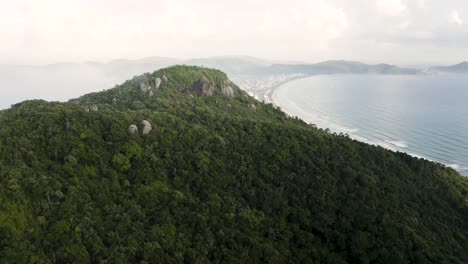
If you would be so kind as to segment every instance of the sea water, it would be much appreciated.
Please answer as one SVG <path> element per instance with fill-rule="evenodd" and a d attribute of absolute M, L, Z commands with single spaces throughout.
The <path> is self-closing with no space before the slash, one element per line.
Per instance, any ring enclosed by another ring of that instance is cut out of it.
<path fill-rule="evenodd" d="M 464 175 L 468 175 L 468 74 L 441 74 L 437 75 L 322 75 L 310 77 L 289 82 L 277 88 L 273 96 L 275 101 L 286 111 L 322 128 L 328 128 L 332 131 L 347 133 L 353 138 L 370 144 L 379 145 L 391 150 L 405 152 L 411 155 L 424 158 L 445 164 L 457 170 Z"/>

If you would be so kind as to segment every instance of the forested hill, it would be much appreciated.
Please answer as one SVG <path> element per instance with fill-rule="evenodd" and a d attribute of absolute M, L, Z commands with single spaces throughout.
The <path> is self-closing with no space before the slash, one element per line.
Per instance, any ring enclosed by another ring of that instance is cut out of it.
<path fill-rule="evenodd" d="M 234 84 L 220 71 L 188 66 L 175 66 L 137 77 L 109 90 L 84 96 L 66 103 L 27 101 L 0 112 L 0 263 L 288 263 L 468 263 L 468 181 L 453 170 L 438 164 L 351 140 L 343 135 L 334 135 L 286 115 L 275 107 L 255 101 Z"/>

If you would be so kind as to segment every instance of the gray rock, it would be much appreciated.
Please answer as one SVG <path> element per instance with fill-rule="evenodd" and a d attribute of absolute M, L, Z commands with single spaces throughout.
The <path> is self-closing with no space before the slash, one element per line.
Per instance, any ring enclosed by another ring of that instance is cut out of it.
<path fill-rule="evenodd" d="M 206 76 L 202 75 L 203 76 L 199 79 L 201 83 L 202 82 L 204 84 L 208 84 L 209 82 L 209 81 Z"/>
<path fill-rule="evenodd" d="M 229 98 L 234 98 L 235 96 L 235 95 L 234 91 L 232 87 L 228 85 L 228 86 L 223 87 L 222 91 L 224 96 L 225 96 Z"/>
<path fill-rule="evenodd" d="M 251 104 L 250 107 L 253 111 L 256 111 L 257 109 L 255 105 L 253 104 Z"/>
<path fill-rule="evenodd" d="M 130 125 L 128 129 L 128 133 L 131 135 L 135 135 L 138 134 L 138 127 L 135 125 Z"/>
<path fill-rule="evenodd" d="M 148 89 L 149 91 L 151 87 L 145 83 L 144 82 L 140 82 L 140 90 L 144 93 L 148 92 Z"/>
<path fill-rule="evenodd" d="M 165 75 L 162 76 L 163 81 L 167 83 L 169 81 L 167 76 Z"/>
<path fill-rule="evenodd" d="M 159 78 L 156 78 L 155 81 L 155 87 L 153 88 L 158 89 L 159 88 L 162 82 L 163 81 Z"/>
<path fill-rule="evenodd" d="M 203 75 L 200 79 L 193 84 L 192 83 L 191 90 L 194 92 L 199 96 L 213 96 L 215 93 L 215 88 L 213 84 Z"/>
<path fill-rule="evenodd" d="M 143 127 L 142 134 L 144 135 L 148 134 L 152 131 L 152 127 L 149 121 L 145 120 L 143 120 L 142 123 Z"/>
<path fill-rule="evenodd" d="M 151 97 L 155 95 L 154 94 L 153 90 L 150 90 L 148 95 Z"/>
<path fill-rule="evenodd" d="M 98 106 L 97 105 L 94 105 L 90 106 L 90 111 L 92 111 L 97 112 L 98 110 Z"/>

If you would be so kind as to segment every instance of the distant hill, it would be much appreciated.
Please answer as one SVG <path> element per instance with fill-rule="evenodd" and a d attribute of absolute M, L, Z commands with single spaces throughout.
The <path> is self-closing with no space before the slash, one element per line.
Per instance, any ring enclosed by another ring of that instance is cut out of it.
<path fill-rule="evenodd" d="M 393 65 L 385 64 L 370 65 L 359 62 L 336 60 L 331 61 L 327 61 L 314 64 L 278 64 L 272 65 L 263 69 L 265 73 L 300 73 L 308 75 L 321 74 L 343 74 L 347 73 L 358 74 L 417 74 L 422 72 L 418 69 L 402 68 Z"/>
<path fill-rule="evenodd" d="M 446 67 L 432 67 L 430 71 L 399 67 L 394 65 L 384 64 L 371 65 L 353 61 L 335 60 L 312 64 L 302 63 L 279 63 L 247 56 L 224 56 L 218 57 L 199 58 L 184 60 L 162 57 L 151 57 L 134 60 L 115 60 L 108 62 L 61 63 L 49 65 L 32 66 L 18 65 L 0 65 L 0 82 L 12 92 L 0 96 L 0 109 L 8 108 L 11 104 L 31 98 L 39 98 L 49 100 L 58 100 L 62 101 L 78 96 L 82 94 L 109 88 L 116 83 L 120 83 L 144 72 L 151 72 L 166 67 L 176 65 L 193 65 L 219 69 L 227 73 L 231 78 L 235 75 L 254 76 L 252 77 L 273 75 L 294 74 L 306 75 L 327 74 L 424 74 L 438 71 L 443 72 L 468 72 L 468 61 L 457 65 Z"/>
<path fill-rule="evenodd" d="M 64 103 L 35 100 L 22 102 L 0 112 L 0 263 L 339 263 L 468 263 L 468 179 L 442 165 L 355 141 L 344 135 L 333 134 L 287 115 L 272 105 L 259 102 L 238 87 L 222 71 L 192 66 L 174 66 L 134 77 L 111 89 L 82 96 Z"/>
<path fill-rule="evenodd" d="M 466 61 L 465 61 L 458 64 L 449 66 L 442 66 L 432 67 L 429 69 L 442 72 L 463 73 L 468 73 L 468 62 Z"/>

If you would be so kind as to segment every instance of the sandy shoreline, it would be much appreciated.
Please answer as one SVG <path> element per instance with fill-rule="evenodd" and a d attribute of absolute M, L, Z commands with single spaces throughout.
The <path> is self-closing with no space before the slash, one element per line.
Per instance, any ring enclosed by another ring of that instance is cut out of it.
<path fill-rule="evenodd" d="M 268 95 L 269 99 L 274 106 L 278 107 L 284 112 L 288 115 L 293 117 L 297 116 L 300 117 L 298 115 L 294 113 L 284 105 L 281 103 L 279 97 L 278 99 L 277 91 L 284 85 L 297 80 L 312 77 L 310 76 L 302 76 L 304 77 L 295 78 L 284 82 L 272 88 L 269 96 Z"/>

